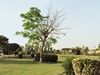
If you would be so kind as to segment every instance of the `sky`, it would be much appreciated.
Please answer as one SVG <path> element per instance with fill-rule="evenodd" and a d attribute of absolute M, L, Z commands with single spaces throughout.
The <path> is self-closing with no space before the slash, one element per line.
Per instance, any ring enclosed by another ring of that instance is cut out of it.
<path fill-rule="evenodd" d="M 59 11 L 63 10 L 64 14 L 65 14 L 64 16 L 66 19 L 66 21 L 61 25 L 65 27 L 67 26 L 71 28 L 67 30 L 67 36 L 66 36 L 59 38 L 58 43 L 55 44 L 54 47 L 55 48 L 57 49 L 65 47 L 71 47 L 80 46 L 82 47 L 83 45 L 92 48 L 97 47 L 100 42 L 100 0 L 51 0 L 53 1 L 47 0 L 8 0 L 1 0 L 0 5 L 0 35 L 3 35 L 9 38 L 9 42 L 16 43 L 21 44 L 19 45 L 23 45 L 25 44 L 27 39 L 24 38 L 20 36 L 16 36 L 15 33 L 17 31 L 21 31 L 22 29 L 22 23 L 23 25 L 22 18 L 20 16 L 21 13 L 24 13 L 28 11 L 30 7 L 35 7 L 39 8 L 42 12 L 42 13 L 46 13 L 47 8 L 51 1 L 52 6 L 55 10 Z"/>

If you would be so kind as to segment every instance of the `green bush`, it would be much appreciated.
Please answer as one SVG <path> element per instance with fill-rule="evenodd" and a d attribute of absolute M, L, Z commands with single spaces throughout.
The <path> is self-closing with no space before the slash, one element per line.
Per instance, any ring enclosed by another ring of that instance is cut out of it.
<path fill-rule="evenodd" d="M 18 58 L 23 58 L 23 52 L 21 50 L 18 55 Z"/>
<path fill-rule="evenodd" d="M 41 57 L 43 58 L 42 61 L 45 62 L 57 62 L 58 58 L 58 56 L 57 55 L 53 55 L 45 54 Z"/>
<path fill-rule="evenodd" d="M 74 55 L 68 55 L 65 60 L 62 66 L 64 67 L 65 73 L 67 75 L 75 75 L 72 65 L 72 60 L 76 58 L 76 56 Z"/>
<path fill-rule="evenodd" d="M 31 53 L 31 57 L 34 58 L 34 53 Z"/>
<path fill-rule="evenodd" d="M 82 58 L 77 58 L 72 61 L 73 68 L 75 73 L 75 75 L 100 75 L 100 60 L 96 57 L 84 57 Z"/>
<path fill-rule="evenodd" d="M 56 55 L 44 54 L 42 56 L 42 62 L 57 62 L 58 58 L 58 56 Z M 35 61 L 39 61 L 40 57 L 40 54 L 36 54 L 34 57 Z"/>
<path fill-rule="evenodd" d="M 18 55 L 18 52 L 16 51 L 12 52 L 15 54 L 13 55 Z"/>
<path fill-rule="evenodd" d="M 18 54 L 18 58 L 23 58 L 23 55 L 22 54 Z"/>
<path fill-rule="evenodd" d="M 19 49 L 22 50 L 20 46 L 21 45 L 19 45 L 16 43 L 8 43 L 8 44 L 4 46 L 3 53 L 9 55 L 7 54 L 11 55 L 9 54 L 14 54 L 14 52 L 15 52 Z M 15 54 L 16 54 L 17 53 L 15 53 Z"/>

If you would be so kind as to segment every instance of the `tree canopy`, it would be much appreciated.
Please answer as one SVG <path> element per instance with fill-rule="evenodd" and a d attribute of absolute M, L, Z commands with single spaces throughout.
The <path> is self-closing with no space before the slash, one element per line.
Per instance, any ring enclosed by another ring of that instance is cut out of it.
<path fill-rule="evenodd" d="M 0 47 L 1 47 L 5 46 L 8 42 L 9 39 L 6 37 L 2 35 L 0 35 Z"/>

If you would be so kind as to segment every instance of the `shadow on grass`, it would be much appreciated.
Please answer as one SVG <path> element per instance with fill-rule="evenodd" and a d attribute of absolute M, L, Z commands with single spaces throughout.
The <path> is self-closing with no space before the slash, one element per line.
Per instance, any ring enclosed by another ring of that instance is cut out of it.
<path fill-rule="evenodd" d="M 38 62 L 28 59 L 0 59 L 0 64 L 38 64 Z"/>

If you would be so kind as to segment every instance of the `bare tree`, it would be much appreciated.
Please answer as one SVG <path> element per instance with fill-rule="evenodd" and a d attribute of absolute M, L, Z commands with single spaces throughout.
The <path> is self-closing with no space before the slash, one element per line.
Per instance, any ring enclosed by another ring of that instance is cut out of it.
<path fill-rule="evenodd" d="M 64 18 L 63 17 L 62 10 L 61 12 L 53 11 L 52 10 L 50 7 L 48 10 L 48 14 L 47 12 L 46 18 L 45 16 L 42 22 L 41 20 L 40 27 L 39 25 L 38 29 L 40 33 L 41 44 L 40 55 L 40 62 L 42 62 L 42 56 L 44 49 L 45 44 L 48 38 L 58 36 L 62 34 L 64 35 L 67 33 L 63 33 L 62 30 L 66 29 L 69 27 L 61 28 L 62 22 L 66 19 Z"/>

